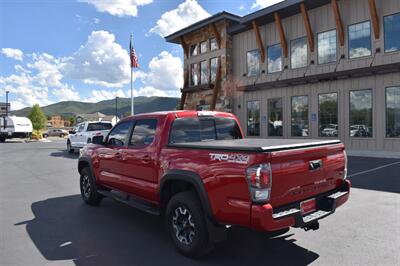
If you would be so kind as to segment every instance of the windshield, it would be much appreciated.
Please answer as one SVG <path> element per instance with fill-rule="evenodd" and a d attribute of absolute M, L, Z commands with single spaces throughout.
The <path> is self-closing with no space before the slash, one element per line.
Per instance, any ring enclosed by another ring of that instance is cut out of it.
<path fill-rule="evenodd" d="M 88 126 L 87 131 L 93 131 L 106 130 L 110 130 L 112 127 L 111 123 L 89 123 Z"/>
<path fill-rule="evenodd" d="M 170 135 L 169 144 L 182 143 L 203 141 L 214 140 L 237 139 L 241 139 L 242 135 L 240 129 L 235 120 L 230 118 L 216 117 L 209 117 L 205 118 L 184 118 L 176 119 L 173 123 Z"/>

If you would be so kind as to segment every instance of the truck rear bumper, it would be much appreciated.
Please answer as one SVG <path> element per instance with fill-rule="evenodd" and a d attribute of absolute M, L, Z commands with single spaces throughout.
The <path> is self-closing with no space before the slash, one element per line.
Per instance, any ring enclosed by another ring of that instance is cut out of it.
<path fill-rule="evenodd" d="M 269 231 L 274 231 L 290 227 L 304 227 L 317 221 L 335 212 L 336 208 L 345 203 L 349 198 L 351 183 L 347 179 L 339 189 L 318 195 L 314 197 L 316 201 L 316 211 L 305 215 L 302 215 L 300 208 L 300 202 L 294 203 L 274 210 L 270 204 L 260 205 L 253 205 L 251 211 L 251 227 L 258 230 Z"/>

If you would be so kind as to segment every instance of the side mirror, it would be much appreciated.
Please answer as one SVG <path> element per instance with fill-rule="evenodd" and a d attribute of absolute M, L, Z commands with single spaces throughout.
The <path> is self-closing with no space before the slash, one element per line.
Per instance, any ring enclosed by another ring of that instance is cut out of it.
<path fill-rule="evenodd" d="M 73 134 L 77 133 L 73 130 L 69 131 L 69 134 Z"/>
<path fill-rule="evenodd" d="M 104 144 L 104 137 L 102 136 L 95 136 L 92 138 L 92 142 L 93 144 L 102 145 Z"/>

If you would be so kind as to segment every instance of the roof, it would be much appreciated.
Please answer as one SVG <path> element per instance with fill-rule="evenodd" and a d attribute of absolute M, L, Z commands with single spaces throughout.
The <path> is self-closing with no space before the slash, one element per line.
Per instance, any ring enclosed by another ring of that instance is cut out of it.
<path fill-rule="evenodd" d="M 192 32 L 200 29 L 209 25 L 209 24 L 217 22 L 225 19 L 230 21 L 233 22 L 239 23 L 241 18 L 240 16 L 224 11 L 223 11 L 190 25 L 178 31 L 167 36 L 165 36 L 165 39 L 169 42 L 175 43 L 179 44 L 180 42 L 179 38 Z"/>
<path fill-rule="evenodd" d="M 301 12 L 300 8 L 300 4 L 304 2 L 308 10 L 316 8 L 330 3 L 332 0 L 286 0 L 281 2 L 249 14 L 243 17 L 223 11 L 193 24 L 170 35 L 165 37 L 166 41 L 179 44 L 180 42 L 179 37 L 183 36 L 207 26 L 212 23 L 225 19 L 235 22 L 229 26 L 228 31 L 229 34 L 235 34 L 249 29 L 252 27 L 251 23 L 254 19 L 258 25 L 262 25 L 274 22 L 274 13 L 278 13 L 282 19 L 288 17 L 295 15 Z"/>

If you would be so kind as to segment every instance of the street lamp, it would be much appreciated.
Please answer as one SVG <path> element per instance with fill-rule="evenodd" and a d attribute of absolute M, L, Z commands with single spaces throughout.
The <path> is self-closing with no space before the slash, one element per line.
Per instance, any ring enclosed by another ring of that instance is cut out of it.
<path fill-rule="evenodd" d="M 6 94 L 6 118 L 8 115 L 8 98 L 9 90 L 7 89 L 5 90 Z"/>

